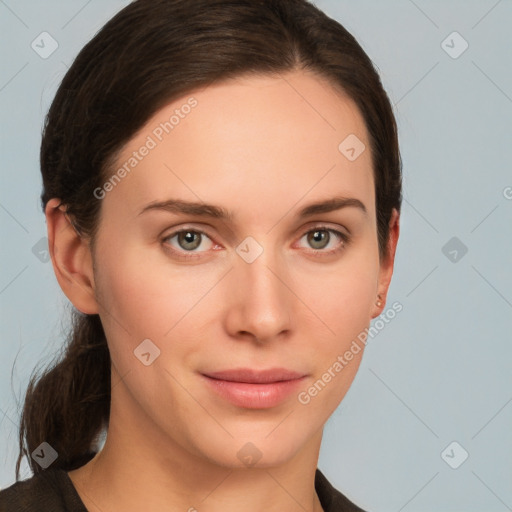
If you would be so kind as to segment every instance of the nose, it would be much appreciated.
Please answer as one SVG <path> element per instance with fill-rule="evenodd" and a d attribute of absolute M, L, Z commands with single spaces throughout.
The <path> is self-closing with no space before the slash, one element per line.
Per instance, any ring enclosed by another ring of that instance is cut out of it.
<path fill-rule="evenodd" d="M 229 274 L 227 305 L 225 320 L 225 328 L 231 336 L 240 339 L 248 339 L 261 343 L 265 343 L 288 335 L 291 328 L 291 324 L 293 301 L 293 294 L 287 285 L 289 278 L 284 266 L 271 256 L 270 251 L 265 251 L 252 263 L 247 262 L 237 256 L 234 264 L 234 268 Z"/>

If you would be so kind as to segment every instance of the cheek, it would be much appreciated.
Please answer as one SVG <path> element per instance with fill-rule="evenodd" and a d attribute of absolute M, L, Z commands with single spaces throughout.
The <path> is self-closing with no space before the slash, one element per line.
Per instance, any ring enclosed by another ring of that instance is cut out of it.
<path fill-rule="evenodd" d="M 100 306 L 102 320 L 109 342 L 127 344 L 135 346 L 144 339 L 155 337 L 159 331 L 155 321 L 158 317 L 158 304 L 165 300 L 169 301 L 172 294 L 164 295 L 165 289 L 164 285 L 155 288 L 156 277 L 154 267 L 148 265 L 129 247 L 125 247 L 120 240 L 111 239 L 109 244 L 98 242 L 96 254 L 95 271 L 95 293 Z"/>
<path fill-rule="evenodd" d="M 319 336 L 314 351 L 310 352 L 311 360 L 315 362 L 315 379 L 310 390 L 306 390 L 305 401 L 314 398 L 315 406 L 333 412 L 347 392 L 357 372 L 366 345 L 361 340 L 369 325 L 376 298 L 376 290 L 378 274 L 378 259 L 371 256 L 374 252 L 370 251 L 366 253 L 360 252 L 348 258 L 334 271 L 328 274 L 317 275 L 315 280 L 308 278 L 306 285 L 302 288 L 302 292 L 307 299 L 307 303 L 319 318 L 304 319 L 304 330 L 308 329 L 307 325 L 315 325 L 326 334 Z"/>
<path fill-rule="evenodd" d="M 364 329 L 370 321 L 376 297 L 378 274 L 378 263 L 362 254 L 352 257 L 330 271 L 312 274 L 304 272 L 298 281 L 304 301 L 335 334 L 336 339 L 345 338 L 355 330 Z"/>
<path fill-rule="evenodd" d="M 110 331 L 111 335 L 108 339 L 115 343 L 121 343 L 136 346 L 144 339 L 149 338 L 159 344 L 166 343 L 169 338 L 191 319 L 198 308 L 208 306 L 208 300 L 201 301 L 220 279 L 225 269 L 208 267 L 201 270 L 170 265 L 156 250 L 132 249 L 118 247 L 114 249 L 112 244 L 112 249 L 108 248 L 102 253 L 98 252 L 99 256 L 95 278 L 97 296 L 103 311 L 102 320 L 105 319 L 105 329 Z"/>

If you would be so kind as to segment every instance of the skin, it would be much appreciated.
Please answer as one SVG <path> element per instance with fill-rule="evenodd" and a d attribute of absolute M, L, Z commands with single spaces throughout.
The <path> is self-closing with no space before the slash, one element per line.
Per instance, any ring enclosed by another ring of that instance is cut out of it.
<path fill-rule="evenodd" d="M 57 198 L 48 203 L 46 211 L 52 263 L 61 288 L 79 311 L 101 316 L 112 357 L 112 404 L 108 436 L 103 450 L 85 466 L 68 473 L 89 511 L 190 510 L 226 511 L 322 511 L 313 485 L 324 424 L 346 394 L 356 374 L 362 355 L 362 350 L 306 405 L 299 403 L 296 392 L 276 407 L 255 410 L 237 407 L 212 392 L 198 373 L 246 366 L 258 369 L 282 367 L 308 374 L 298 391 L 308 390 L 349 347 L 351 343 L 384 309 L 399 232 L 398 213 L 393 213 L 386 259 L 379 260 L 374 186 L 369 139 L 364 122 L 353 102 L 314 74 L 296 71 L 280 76 L 254 76 L 230 80 L 187 95 L 161 109 L 124 148 L 112 173 L 143 145 L 154 128 L 193 96 L 199 104 L 102 199 L 101 216 L 94 252 L 87 239 L 77 236 Z M 139 213 L 147 204 L 172 198 L 217 204 L 232 212 L 233 219 L 224 220 L 158 211 Z M 368 212 L 352 206 L 300 220 L 295 214 L 305 205 L 337 196 L 357 198 Z M 191 261 L 178 257 L 189 253 L 173 234 L 183 227 L 206 232 Z M 355 134 L 368 148 L 352 163 L 337 148 L 350 134 Z M 160 349 L 160 356 L 146 367 L 134 355 L 134 349 L 147 337 Z M 263 247 L 263 254 L 248 264 L 235 250 L 248 235 Z M 307 233 L 320 226 L 350 234 L 346 245 L 331 232 L 330 242 L 313 242 Z M 253 467 L 246 467 L 236 453 L 250 441 L 263 456 Z M 326 254 L 329 249 L 339 247 L 338 253 Z"/>

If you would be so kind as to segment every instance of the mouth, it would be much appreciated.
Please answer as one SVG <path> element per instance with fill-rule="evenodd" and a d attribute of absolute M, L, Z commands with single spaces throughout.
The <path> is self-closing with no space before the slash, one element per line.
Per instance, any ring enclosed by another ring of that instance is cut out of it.
<path fill-rule="evenodd" d="M 307 376 L 307 374 L 281 368 L 262 370 L 243 368 L 205 373 L 200 374 L 212 391 L 235 406 L 248 409 L 265 409 L 274 407 L 285 401 L 299 386 Z"/>

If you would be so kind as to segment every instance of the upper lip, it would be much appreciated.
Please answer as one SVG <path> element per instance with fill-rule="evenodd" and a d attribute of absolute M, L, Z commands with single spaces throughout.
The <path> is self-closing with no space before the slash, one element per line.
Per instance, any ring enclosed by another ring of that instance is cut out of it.
<path fill-rule="evenodd" d="M 247 383 L 270 383 L 274 382 L 295 380 L 304 377 L 306 374 L 282 368 L 274 368 L 262 370 L 256 370 L 248 368 L 235 369 L 204 373 L 202 374 L 213 379 L 228 381 Z"/>

